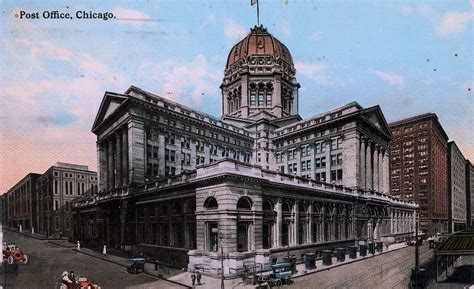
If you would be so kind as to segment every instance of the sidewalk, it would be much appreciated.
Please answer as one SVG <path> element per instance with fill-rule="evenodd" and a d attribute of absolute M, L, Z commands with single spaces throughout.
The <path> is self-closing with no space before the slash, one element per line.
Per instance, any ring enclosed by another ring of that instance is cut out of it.
<path fill-rule="evenodd" d="M 372 258 L 387 253 L 407 247 L 406 243 L 397 243 L 389 246 L 388 249 L 380 253 L 372 255 L 368 253 L 366 257 L 359 257 L 359 251 L 356 259 L 349 259 L 347 253 L 344 262 L 337 262 L 336 257 L 333 257 L 332 262 L 333 264 L 329 266 L 322 266 L 322 260 L 316 261 L 316 269 L 310 270 L 305 270 L 304 262 L 296 265 L 297 273 L 293 275 L 295 279 L 309 274 L 313 274 L 322 271 L 329 270 L 333 268 Z M 195 288 L 220 288 L 221 284 L 221 279 L 219 278 L 202 275 L 201 285 L 196 285 Z M 246 284 L 239 278 L 234 279 L 228 279 L 224 280 L 225 288 L 255 288 L 255 286 Z M 180 274 L 169 278 L 168 280 L 172 280 L 190 286 L 192 286 L 191 276 L 193 272 L 184 272 Z"/>

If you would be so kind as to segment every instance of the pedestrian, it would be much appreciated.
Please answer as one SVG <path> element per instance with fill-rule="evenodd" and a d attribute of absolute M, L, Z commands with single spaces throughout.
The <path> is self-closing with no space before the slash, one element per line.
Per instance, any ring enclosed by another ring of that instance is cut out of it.
<path fill-rule="evenodd" d="M 73 271 L 72 270 L 69 274 L 69 277 L 70 279 L 73 283 L 76 282 L 76 277 Z"/>
<path fill-rule="evenodd" d="M 80 242 L 78 239 L 77 244 L 77 250 L 80 251 Z"/>
<path fill-rule="evenodd" d="M 192 283 L 193 288 L 195 285 L 196 276 L 195 273 L 192 273 L 191 277 Z"/>
<path fill-rule="evenodd" d="M 201 274 L 198 270 L 196 273 L 197 284 L 200 285 L 201 285 Z"/>
<path fill-rule="evenodd" d="M 107 249 L 105 244 L 103 247 L 103 249 L 102 253 L 105 258 L 107 255 Z"/>

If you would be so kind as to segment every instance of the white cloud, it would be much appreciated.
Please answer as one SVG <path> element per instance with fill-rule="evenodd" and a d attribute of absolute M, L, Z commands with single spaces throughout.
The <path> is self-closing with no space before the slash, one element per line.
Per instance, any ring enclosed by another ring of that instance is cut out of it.
<path fill-rule="evenodd" d="M 170 99 L 174 101 L 182 102 L 195 108 L 199 107 L 203 102 L 204 98 L 219 98 L 220 94 L 217 85 L 221 79 L 221 70 L 211 66 L 204 55 L 198 55 L 190 62 L 186 63 L 181 59 L 170 60 L 156 66 L 160 68 L 155 70 L 159 72 L 154 75 L 154 78 L 157 82 L 162 83 L 160 90 L 162 91 L 162 96 Z"/>
<path fill-rule="evenodd" d="M 398 86 L 400 89 L 404 87 L 404 82 L 405 80 L 403 76 L 399 74 L 393 73 L 389 73 L 376 70 L 372 69 L 369 69 L 368 72 L 376 75 L 381 79 L 386 82 L 392 85 Z"/>
<path fill-rule="evenodd" d="M 248 33 L 246 29 L 242 26 L 236 23 L 234 20 L 230 19 L 225 22 L 224 27 L 224 33 L 227 40 L 232 42 L 233 43 L 236 41 L 241 39 Z"/>
<path fill-rule="evenodd" d="M 424 84 L 429 85 L 431 85 L 433 83 L 433 79 L 429 78 L 422 80 Z"/>
<path fill-rule="evenodd" d="M 291 37 L 292 36 L 292 32 L 291 25 L 289 22 L 285 20 L 284 22 L 283 20 L 279 27 L 280 31 L 287 37 Z"/>
<path fill-rule="evenodd" d="M 317 62 L 302 62 L 299 61 L 295 62 L 295 67 L 297 71 L 297 75 L 298 74 L 313 80 L 318 84 L 327 85 L 331 84 L 331 83 L 323 72 L 327 67 L 325 63 Z"/>
<path fill-rule="evenodd" d="M 447 37 L 454 34 L 460 33 L 466 30 L 467 25 L 474 19 L 474 12 L 455 12 L 452 11 L 444 13 L 436 29 L 437 34 L 442 37 Z"/>
<path fill-rule="evenodd" d="M 314 32 L 310 35 L 310 39 L 315 40 L 313 41 L 318 41 L 323 39 L 325 35 L 324 34 L 323 32 Z"/>
<path fill-rule="evenodd" d="M 146 24 L 153 25 L 151 26 L 156 26 L 156 21 L 151 17 L 147 14 L 141 11 L 137 10 L 121 8 L 122 7 L 117 7 L 112 10 L 112 12 L 117 18 L 117 20 L 123 20 L 125 24 L 126 23 L 132 25 L 138 26 Z"/>

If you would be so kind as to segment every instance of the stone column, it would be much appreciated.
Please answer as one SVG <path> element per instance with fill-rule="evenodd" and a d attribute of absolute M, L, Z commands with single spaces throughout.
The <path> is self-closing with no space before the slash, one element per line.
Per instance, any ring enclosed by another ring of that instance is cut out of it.
<path fill-rule="evenodd" d="M 274 114 L 277 116 L 282 116 L 282 105 L 281 86 L 281 77 L 278 73 L 275 77 L 274 88 L 272 98 L 272 105 L 274 108 Z"/>
<path fill-rule="evenodd" d="M 115 187 L 118 188 L 122 186 L 122 138 L 120 130 L 118 131 L 117 131 L 115 136 L 116 138 L 116 152 L 115 171 Z"/>
<path fill-rule="evenodd" d="M 98 161 L 99 175 L 98 173 L 99 181 L 99 190 L 101 191 L 108 190 L 108 178 L 107 173 L 108 169 L 108 148 L 106 147 L 107 143 L 108 142 L 104 141 L 102 142 L 97 144 L 98 152 Z"/>
<path fill-rule="evenodd" d="M 367 141 L 366 154 L 366 189 L 369 190 L 373 189 L 373 181 L 372 160 L 372 143 L 371 141 Z"/>
<path fill-rule="evenodd" d="M 394 212 L 395 211 L 391 210 L 390 215 L 390 234 L 394 234 Z"/>
<path fill-rule="evenodd" d="M 243 118 L 244 118 L 248 116 L 248 103 L 249 101 L 248 96 L 249 98 L 248 89 L 248 76 L 243 74 L 241 84 L 242 84 L 241 89 L 241 106 L 240 104 L 241 114 Z"/>
<path fill-rule="evenodd" d="M 113 149 L 114 144 L 114 140 L 112 138 L 108 140 L 108 173 L 107 171 L 108 179 L 108 189 L 113 189 L 114 187 L 114 177 L 115 179 L 114 170 L 114 155 L 113 157 L 114 151 L 114 147 Z"/>
<path fill-rule="evenodd" d="M 384 150 L 380 147 L 379 151 L 378 160 L 378 171 L 379 179 L 378 184 L 379 188 L 378 191 L 381 192 L 385 192 L 384 189 L 385 177 L 383 169 L 383 156 Z"/>
<path fill-rule="evenodd" d="M 121 165 L 122 173 L 122 185 L 124 186 L 128 186 L 128 136 L 128 129 L 125 127 L 122 131 L 122 167 Z"/>
<path fill-rule="evenodd" d="M 373 153 L 373 188 L 375 191 L 379 191 L 379 176 L 378 174 L 379 170 L 379 166 L 378 162 L 379 158 L 378 156 L 379 152 L 379 146 L 377 145 L 375 145 Z"/>
<path fill-rule="evenodd" d="M 366 183 L 366 138 L 362 136 L 361 135 L 360 146 L 360 183 L 359 187 L 363 189 L 365 189 L 367 188 Z"/>
<path fill-rule="evenodd" d="M 383 187 L 383 191 L 388 194 L 390 193 L 390 181 L 389 162 L 389 151 L 387 150 L 385 150 L 383 157 L 383 169 L 382 167 L 384 178 Z"/>
<path fill-rule="evenodd" d="M 293 237 L 292 239 L 293 243 L 292 245 L 298 245 L 300 240 L 299 239 L 299 221 L 300 217 L 299 206 L 299 200 L 296 200 L 293 209 L 295 214 L 294 215 Z"/>
<path fill-rule="evenodd" d="M 283 219 L 282 206 L 282 202 L 281 198 L 278 198 L 278 200 L 275 206 L 276 211 L 277 215 L 276 228 L 275 233 L 276 231 L 276 241 L 275 243 L 277 247 L 282 247 L 282 231 Z"/>

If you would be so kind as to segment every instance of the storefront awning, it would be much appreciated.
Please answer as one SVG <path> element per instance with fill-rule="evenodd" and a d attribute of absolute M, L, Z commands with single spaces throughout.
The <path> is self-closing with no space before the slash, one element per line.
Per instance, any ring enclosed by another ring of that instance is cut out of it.
<path fill-rule="evenodd" d="M 454 255 L 474 255 L 474 229 L 469 229 L 452 235 L 435 250 L 435 255 L 439 256 Z"/>

